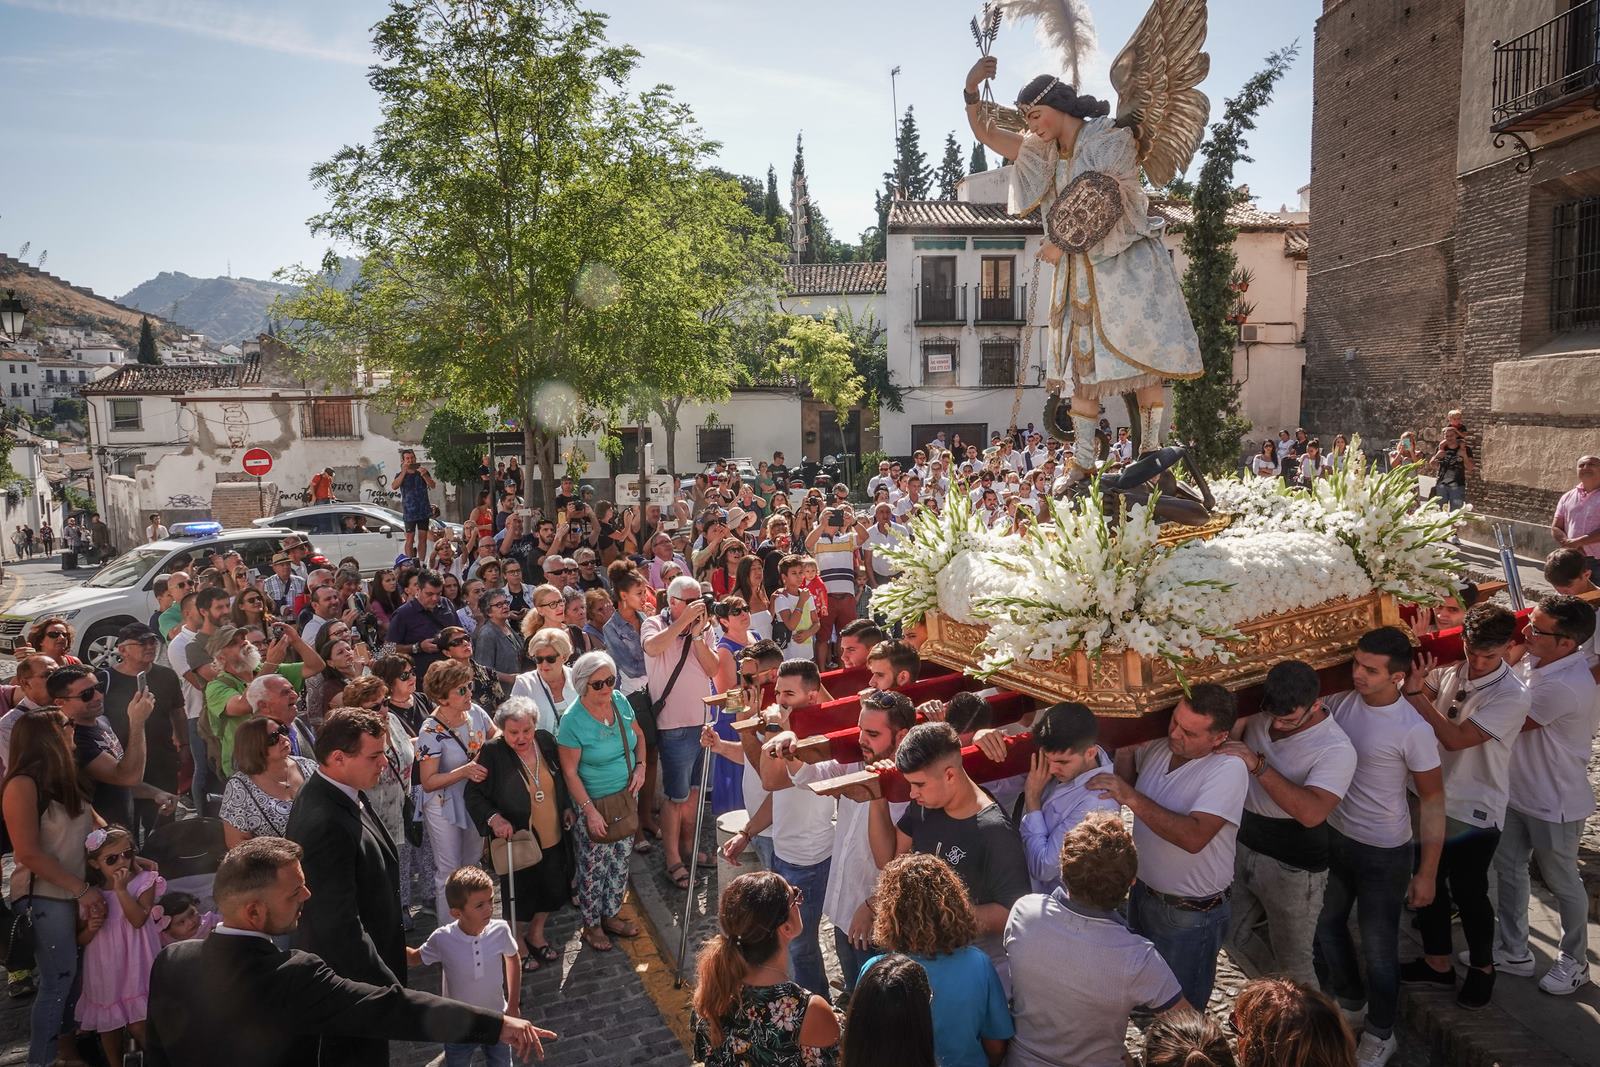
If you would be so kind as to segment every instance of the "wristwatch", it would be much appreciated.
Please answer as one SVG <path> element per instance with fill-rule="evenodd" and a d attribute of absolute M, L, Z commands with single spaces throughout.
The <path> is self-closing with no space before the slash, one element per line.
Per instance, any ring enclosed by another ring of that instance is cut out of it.
<path fill-rule="evenodd" d="M 966 105 L 974 105 L 979 103 L 980 97 L 978 92 L 967 88 L 964 85 L 962 95 Z"/>

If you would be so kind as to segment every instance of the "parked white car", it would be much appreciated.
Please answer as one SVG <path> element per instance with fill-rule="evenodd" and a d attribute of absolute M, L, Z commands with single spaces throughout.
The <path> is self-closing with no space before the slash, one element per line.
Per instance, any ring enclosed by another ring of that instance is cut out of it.
<path fill-rule="evenodd" d="M 27 631 L 36 620 L 54 615 L 72 624 L 78 644 L 73 653 L 86 663 L 101 665 L 113 651 L 116 631 L 130 622 L 148 623 L 157 606 L 152 584 L 157 576 L 168 571 L 179 554 L 197 555 L 204 548 L 239 551 L 246 565 L 268 573 L 270 558 L 279 550 L 284 539 L 295 531 L 269 525 L 229 531 L 198 538 L 169 538 L 132 549 L 102 566 L 95 575 L 82 585 L 24 600 L 0 616 L 0 652 L 11 654 L 26 638 Z"/>
<path fill-rule="evenodd" d="M 377 570 L 391 568 L 405 545 L 404 522 L 400 514 L 383 506 L 353 502 L 336 502 L 295 509 L 257 520 L 255 524 L 260 527 L 283 527 L 306 534 L 320 553 L 334 563 L 347 556 L 355 557 L 363 574 L 370 575 Z M 461 525 L 433 519 L 433 529 L 448 529 L 458 539 L 463 531 Z"/>

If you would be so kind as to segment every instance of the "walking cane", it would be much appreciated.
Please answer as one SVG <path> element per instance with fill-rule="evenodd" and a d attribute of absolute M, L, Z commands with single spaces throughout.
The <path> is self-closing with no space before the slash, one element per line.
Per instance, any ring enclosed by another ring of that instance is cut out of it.
<path fill-rule="evenodd" d="M 689 923 L 695 897 L 695 883 L 704 812 L 708 802 L 707 796 L 709 773 L 713 754 L 702 748 L 702 764 L 694 834 L 689 869 L 689 886 L 687 894 L 674 974 L 674 989 L 682 988 L 683 981 L 683 963 L 689 932 Z M 715 714 L 712 705 L 706 705 L 702 726 L 702 730 L 710 724 L 711 715 Z"/>
<path fill-rule="evenodd" d="M 526 949 L 526 943 L 523 937 L 517 934 L 517 924 L 515 904 L 515 871 L 513 865 L 513 848 L 511 840 L 508 838 L 504 840 L 507 855 L 506 860 L 507 905 L 510 918 L 510 926 L 514 936 L 518 940 L 519 956 L 521 951 Z M 521 965 L 519 958 L 519 970 Z"/>

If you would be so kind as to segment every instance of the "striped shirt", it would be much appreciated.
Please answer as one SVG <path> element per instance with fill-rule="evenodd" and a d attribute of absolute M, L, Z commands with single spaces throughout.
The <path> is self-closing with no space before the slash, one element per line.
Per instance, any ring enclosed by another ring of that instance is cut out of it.
<path fill-rule="evenodd" d="M 815 543 L 815 554 L 819 568 L 819 576 L 829 594 L 856 595 L 855 547 L 856 537 L 853 531 L 836 535 L 820 534 Z"/>

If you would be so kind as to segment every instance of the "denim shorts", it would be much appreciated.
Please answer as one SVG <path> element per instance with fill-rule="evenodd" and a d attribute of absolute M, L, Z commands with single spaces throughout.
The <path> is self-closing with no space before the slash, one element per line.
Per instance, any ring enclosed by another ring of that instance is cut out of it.
<path fill-rule="evenodd" d="M 700 746 L 701 726 L 692 726 L 658 730 L 658 745 L 661 761 L 661 786 L 666 798 L 675 804 L 688 800 L 691 790 L 698 786 L 704 750 Z"/>

